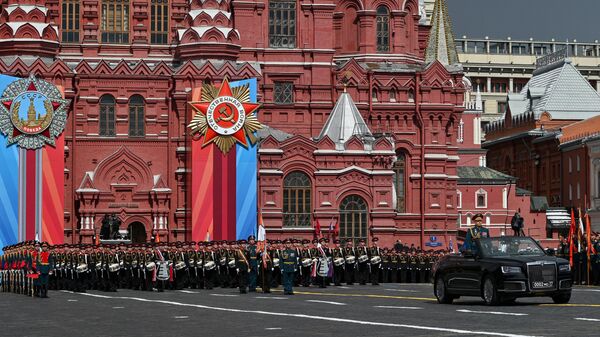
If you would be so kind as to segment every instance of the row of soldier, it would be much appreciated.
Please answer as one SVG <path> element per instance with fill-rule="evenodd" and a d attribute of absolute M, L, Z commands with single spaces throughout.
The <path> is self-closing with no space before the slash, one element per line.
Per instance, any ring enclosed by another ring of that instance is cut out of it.
<path fill-rule="evenodd" d="M 600 285 L 600 234 L 594 233 L 590 238 L 590 254 L 588 262 L 587 245 L 587 240 L 583 238 L 579 238 L 574 236 L 571 243 L 573 246 L 572 252 L 568 238 L 559 235 L 559 243 L 555 252 L 556 256 L 572 261 L 572 269 L 573 283 L 576 284 Z"/>
<path fill-rule="evenodd" d="M 336 239 L 330 244 L 329 240 L 302 240 L 268 241 L 264 247 L 259 247 L 252 235 L 247 241 L 179 242 L 174 243 L 101 245 L 51 245 L 28 242 L 5 248 L 0 261 L 2 290 L 39 295 L 28 276 L 40 275 L 40 251 L 44 252 L 47 274 L 40 279 L 44 284 L 43 289 L 67 290 L 81 292 L 88 290 L 115 291 L 120 288 L 148 291 L 180 290 L 185 288 L 198 289 L 210 289 L 214 287 L 239 288 L 240 292 L 254 291 L 260 286 L 264 292 L 270 292 L 270 288 L 284 285 L 285 294 L 292 294 L 292 286 L 310 286 L 345 285 L 387 282 L 429 282 L 431 267 L 443 251 L 426 252 L 415 249 L 405 249 L 399 252 L 394 249 L 379 248 L 377 238 L 373 238 L 372 245 L 367 246 L 365 240 L 360 240 L 355 248 L 352 241 L 342 242 Z"/>

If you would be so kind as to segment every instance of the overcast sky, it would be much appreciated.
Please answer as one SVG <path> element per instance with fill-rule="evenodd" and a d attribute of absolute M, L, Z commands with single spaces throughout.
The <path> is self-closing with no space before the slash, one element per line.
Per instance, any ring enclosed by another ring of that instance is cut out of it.
<path fill-rule="evenodd" d="M 600 0 L 447 0 L 450 15 L 455 35 L 459 38 L 465 35 L 472 38 L 482 38 L 486 36 L 503 39 L 510 36 L 514 39 L 527 39 L 531 37 L 537 40 L 549 40 L 553 38 L 562 41 L 575 39 L 579 42 L 592 42 L 600 39 Z"/>

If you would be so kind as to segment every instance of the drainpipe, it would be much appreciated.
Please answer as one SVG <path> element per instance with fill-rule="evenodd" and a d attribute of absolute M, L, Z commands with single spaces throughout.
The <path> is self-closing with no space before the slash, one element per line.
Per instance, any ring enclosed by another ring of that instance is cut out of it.
<path fill-rule="evenodd" d="M 420 243 L 421 249 L 424 249 L 425 235 L 424 231 L 425 221 L 426 198 L 425 191 L 425 129 L 424 120 L 421 112 L 420 105 L 421 100 L 420 91 L 421 73 L 416 73 L 415 82 L 415 99 L 416 115 L 418 119 L 420 130 L 421 155 L 420 168 L 420 214 L 421 214 L 420 221 Z"/>
<path fill-rule="evenodd" d="M 77 212 L 76 207 L 76 201 L 77 197 L 75 192 L 76 188 L 75 173 L 77 172 L 76 167 L 77 160 L 76 159 L 76 142 L 77 138 L 76 119 L 76 111 L 75 107 L 78 100 L 80 91 L 79 84 L 79 74 L 74 74 L 72 81 L 73 93 L 73 97 L 71 103 L 71 121 L 72 139 L 70 152 L 71 158 L 71 182 L 72 200 L 70 200 L 72 209 L 71 210 L 71 240 L 74 241 L 74 235 L 76 232 L 76 224 L 78 223 L 76 215 Z M 96 234 L 95 226 L 91 225 L 94 227 L 94 236 L 100 233 Z M 92 241 L 94 238 L 92 236 Z"/>
<path fill-rule="evenodd" d="M 177 183 L 171 184 L 172 174 L 171 176 L 172 168 L 172 151 L 171 153 L 172 145 L 172 126 L 171 119 L 174 115 L 174 111 L 176 106 L 176 100 L 172 98 L 174 95 L 176 85 L 175 78 L 171 76 L 169 79 L 169 84 L 168 91 L 165 104 L 166 103 L 168 110 L 167 138 L 167 171 L 166 171 L 168 175 L 167 180 L 167 185 L 174 187 L 170 190 L 176 194 L 177 194 Z M 175 219 L 173 218 L 171 219 L 171 199 L 168 203 L 169 207 L 167 208 L 167 204 L 165 201 L 165 208 L 169 209 L 168 210 L 167 217 L 167 224 L 174 224 L 175 223 L 170 221 Z M 154 237 L 159 236 L 159 232 L 157 232 Z M 184 147 L 187 147 L 187 143 L 186 145 L 184 141 Z M 157 212 L 159 208 L 159 205 L 157 205 Z M 190 239 L 186 237 L 186 241 Z M 171 193 L 171 198 L 174 196 Z M 187 230 L 184 235 L 187 235 Z M 186 124 L 188 122 L 186 119 Z M 187 109 L 187 105 L 185 108 Z M 185 171 L 184 176 L 185 178 Z M 187 151 L 186 154 L 187 157 Z M 167 236 L 168 239 L 168 233 Z"/>

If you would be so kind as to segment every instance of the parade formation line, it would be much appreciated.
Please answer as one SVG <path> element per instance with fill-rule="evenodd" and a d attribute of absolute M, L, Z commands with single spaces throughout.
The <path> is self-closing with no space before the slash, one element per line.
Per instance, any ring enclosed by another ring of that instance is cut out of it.
<path fill-rule="evenodd" d="M 482 331 L 458 329 L 429 326 L 378 322 L 364 321 L 351 319 L 331 317 L 326 317 L 311 315 L 252 310 L 238 309 L 210 306 L 161 300 L 156 300 L 134 297 L 125 297 L 113 296 L 85 293 L 77 293 L 69 291 L 62 291 L 62 292 L 84 296 L 107 299 L 128 300 L 150 303 L 156 303 L 177 306 L 190 307 L 224 312 L 243 313 L 272 316 L 289 317 L 344 323 L 363 325 L 386 327 L 402 328 L 409 329 L 441 332 L 448 333 L 462 334 L 484 336 L 519 337 L 536 337 L 531 335 L 526 335 L 486 331 Z"/>

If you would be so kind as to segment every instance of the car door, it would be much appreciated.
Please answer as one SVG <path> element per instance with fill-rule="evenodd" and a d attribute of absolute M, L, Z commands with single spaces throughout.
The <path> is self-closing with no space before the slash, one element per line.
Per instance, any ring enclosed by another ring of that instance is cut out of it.
<path fill-rule="evenodd" d="M 476 295 L 480 293 L 481 286 L 482 264 L 479 257 L 470 257 L 464 259 L 462 263 L 461 273 L 463 278 L 464 289 L 474 293 Z"/>

